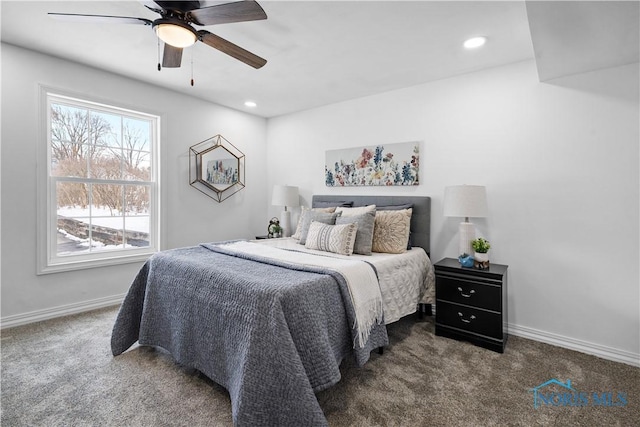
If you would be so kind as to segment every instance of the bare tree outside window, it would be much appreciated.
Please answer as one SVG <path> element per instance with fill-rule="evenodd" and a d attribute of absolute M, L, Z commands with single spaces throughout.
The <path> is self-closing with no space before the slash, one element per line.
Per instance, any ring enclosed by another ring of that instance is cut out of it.
<path fill-rule="evenodd" d="M 56 197 L 58 220 L 58 255 L 131 248 L 149 245 L 149 233 L 151 165 L 151 125 L 149 121 L 110 112 L 53 102 L 50 107 L 50 142 L 51 176 L 56 177 Z"/>

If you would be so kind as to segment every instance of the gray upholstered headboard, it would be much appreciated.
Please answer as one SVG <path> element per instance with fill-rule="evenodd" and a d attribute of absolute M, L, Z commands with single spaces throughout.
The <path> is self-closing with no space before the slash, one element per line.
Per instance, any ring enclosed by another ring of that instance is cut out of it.
<path fill-rule="evenodd" d="M 411 220 L 411 242 L 413 246 L 422 247 L 430 255 L 430 231 L 431 201 L 430 197 L 410 196 L 360 196 L 338 195 L 312 195 L 312 207 L 315 207 L 317 202 L 353 202 L 353 206 L 362 206 L 374 204 L 380 206 L 384 206 L 406 204 L 412 204 L 413 208 Z"/>

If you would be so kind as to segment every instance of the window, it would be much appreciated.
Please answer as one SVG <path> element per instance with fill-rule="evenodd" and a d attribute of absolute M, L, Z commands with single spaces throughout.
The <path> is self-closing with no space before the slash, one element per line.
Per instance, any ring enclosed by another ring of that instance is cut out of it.
<path fill-rule="evenodd" d="M 44 89 L 46 130 L 46 179 L 39 181 L 42 186 L 46 185 L 46 191 L 41 191 L 40 203 L 41 225 L 39 231 L 40 251 L 39 274 L 142 260 L 159 249 L 158 142 L 159 117 L 153 115 L 56 94 Z"/>

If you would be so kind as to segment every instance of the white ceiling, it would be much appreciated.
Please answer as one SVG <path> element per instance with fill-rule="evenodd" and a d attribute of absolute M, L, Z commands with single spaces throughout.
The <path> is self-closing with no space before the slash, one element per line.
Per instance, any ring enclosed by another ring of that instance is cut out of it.
<path fill-rule="evenodd" d="M 210 31 L 268 60 L 263 68 L 256 70 L 201 43 L 185 50 L 182 68 L 157 70 L 158 46 L 154 31 L 148 26 L 113 24 L 90 24 L 58 21 L 47 16 L 47 12 L 131 16 L 154 20 L 159 16 L 136 1 L 1 1 L 1 41 L 84 64 L 195 96 L 216 103 L 266 117 L 271 117 L 423 83 L 483 69 L 535 58 L 525 1 L 407 1 L 264 1 L 259 2 L 268 16 L 268 20 L 204 27 Z M 476 35 L 488 36 L 488 43 L 481 49 L 469 51 L 462 47 L 463 40 Z M 585 31 L 598 38 L 592 26 L 575 20 L 565 33 Z M 543 10 L 537 18 L 545 22 L 554 13 Z M 243 105 L 246 100 L 253 100 L 259 105 L 253 110 Z M 195 87 L 190 87 L 192 58 Z M 598 20 L 598 16 L 586 16 L 587 20 Z"/>

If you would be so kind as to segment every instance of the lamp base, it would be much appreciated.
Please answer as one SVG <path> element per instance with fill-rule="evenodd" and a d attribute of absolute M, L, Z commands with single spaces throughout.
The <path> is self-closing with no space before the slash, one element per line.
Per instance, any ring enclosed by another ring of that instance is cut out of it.
<path fill-rule="evenodd" d="M 291 235 L 291 216 L 290 211 L 285 210 L 281 212 L 280 221 L 280 225 L 283 229 L 283 237 L 290 237 Z"/>
<path fill-rule="evenodd" d="M 459 225 L 459 255 L 466 254 L 471 256 L 474 252 L 472 248 L 471 243 L 475 238 L 475 227 L 472 223 L 468 222 L 461 222 Z"/>

